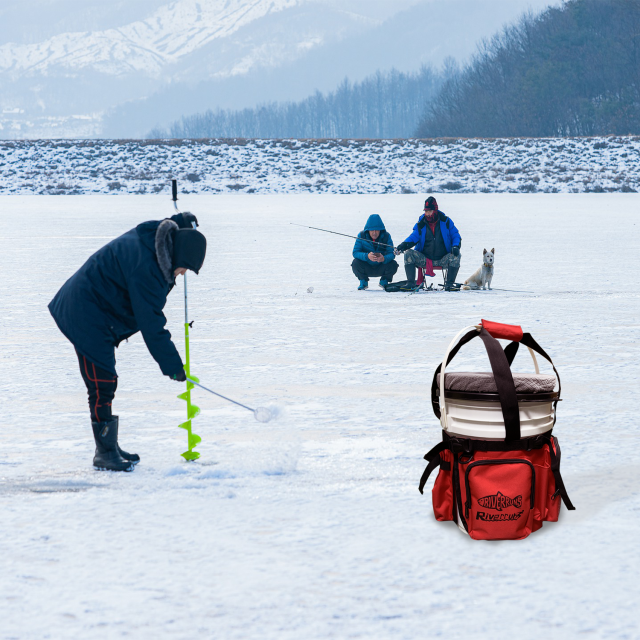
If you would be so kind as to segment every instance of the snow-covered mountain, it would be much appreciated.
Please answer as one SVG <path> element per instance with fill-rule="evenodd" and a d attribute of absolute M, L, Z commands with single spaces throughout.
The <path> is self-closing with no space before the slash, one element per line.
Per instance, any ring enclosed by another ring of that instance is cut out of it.
<path fill-rule="evenodd" d="M 227 38 L 248 24 L 267 15 L 301 4 L 305 0 L 250 0 L 181 0 L 157 9 L 147 19 L 134 22 L 121 27 L 94 32 L 64 33 L 37 44 L 6 44 L 0 47 L 0 72 L 9 72 L 14 77 L 24 74 L 46 74 L 54 69 L 80 70 L 88 68 L 110 75 L 119 75 L 134 72 L 141 72 L 151 76 L 159 75 L 166 66 L 177 62 L 216 39 Z M 243 71 L 232 67 L 227 71 L 231 74 Z"/>
<path fill-rule="evenodd" d="M 299 99 L 314 91 L 331 89 L 347 75 L 354 81 L 383 68 L 414 69 L 427 62 L 438 66 L 448 54 L 462 59 L 471 53 L 479 37 L 487 36 L 528 7 L 540 10 L 552 0 L 199 0 L 145 0 L 129 4 L 117 0 L 109 10 L 97 0 L 25 0 L 0 9 L 0 138 L 113 136 L 130 137 L 143 135 L 154 126 L 202 108 L 251 106 L 268 100 Z M 31 32 L 24 24 L 33 21 Z"/>

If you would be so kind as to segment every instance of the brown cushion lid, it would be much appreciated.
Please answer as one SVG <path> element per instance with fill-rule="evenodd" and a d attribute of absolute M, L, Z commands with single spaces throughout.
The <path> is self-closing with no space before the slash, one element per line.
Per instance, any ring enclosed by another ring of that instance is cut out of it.
<path fill-rule="evenodd" d="M 483 393 L 498 393 L 493 374 L 489 372 L 445 372 L 445 389 L 451 391 Z M 512 373 L 517 393 L 547 393 L 553 391 L 557 380 L 553 375 L 529 373 Z M 440 382 L 440 374 L 437 378 L 438 389 Z"/>

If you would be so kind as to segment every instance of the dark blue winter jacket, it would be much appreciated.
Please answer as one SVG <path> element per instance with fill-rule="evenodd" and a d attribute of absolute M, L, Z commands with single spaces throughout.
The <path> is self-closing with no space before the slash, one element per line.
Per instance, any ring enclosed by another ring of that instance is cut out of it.
<path fill-rule="evenodd" d="M 172 376 L 183 369 L 182 360 L 165 326 L 166 320 L 163 311 L 168 293 L 175 286 L 171 259 L 172 235 L 178 227 L 189 228 L 189 224 L 179 214 L 167 220 L 145 222 L 110 242 L 90 257 L 86 262 L 61 288 L 49 305 L 49 309 L 59 328 L 81 354 L 116 376 L 114 347 L 140 330 L 151 354 L 165 375 Z"/>
<path fill-rule="evenodd" d="M 450 253 L 453 246 L 461 247 L 461 237 L 459 232 L 451 219 L 446 216 L 443 212 L 439 210 L 438 215 L 441 233 L 447 252 Z M 413 230 L 410 236 L 406 238 L 405 242 L 415 244 L 414 249 L 421 252 L 424 248 L 428 224 L 423 213 L 418 222 L 414 225 Z"/>
<path fill-rule="evenodd" d="M 383 222 L 378 214 L 373 214 L 369 216 L 364 230 L 359 233 L 352 252 L 354 258 L 373 264 L 379 264 L 369 260 L 368 253 L 381 253 L 384 257 L 384 263 L 388 263 L 394 259 L 393 244 L 392 238 L 386 230 Z M 380 230 L 381 232 L 375 243 L 368 232 L 372 230 Z"/>

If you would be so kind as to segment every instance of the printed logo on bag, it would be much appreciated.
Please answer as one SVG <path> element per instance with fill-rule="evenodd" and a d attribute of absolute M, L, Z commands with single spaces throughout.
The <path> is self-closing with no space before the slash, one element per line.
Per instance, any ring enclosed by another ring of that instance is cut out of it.
<path fill-rule="evenodd" d="M 520 495 L 514 498 L 510 498 L 504 495 L 500 491 L 495 495 L 488 496 L 478 499 L 478 504 L 482 507 L 499 511 L 512 506 L 518 508 L 522 507 L 522 496 Z"/>
<path fill-rule="evenodd" d="M 504 513 L 498 514 L 494 514 L 482 512 L 478 512 L 476 517 L 478 521 L 493 522 L 513 521 L 520 518 L 524 511 L 521 511 L 516 513 L 510 514 Z"/>

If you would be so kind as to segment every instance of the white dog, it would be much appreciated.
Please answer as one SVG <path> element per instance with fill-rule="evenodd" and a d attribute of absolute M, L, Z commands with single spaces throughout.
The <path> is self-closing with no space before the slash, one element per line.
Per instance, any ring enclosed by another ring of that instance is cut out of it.
<path fill-rule="evenodd" d="M 465 281 L 461 289 L 477 289 L 481 288 L 484 290 L 487 286 L 490 291 L 491 289 L 491 283 L 494 271 L 494 258 L 495 248 L 488 252 L 485 248 L 483 251 L 483 265 L 477 269 L 474 274 Z"/>

